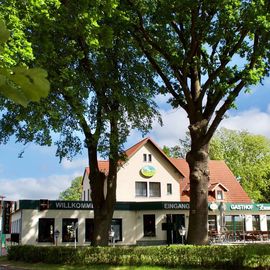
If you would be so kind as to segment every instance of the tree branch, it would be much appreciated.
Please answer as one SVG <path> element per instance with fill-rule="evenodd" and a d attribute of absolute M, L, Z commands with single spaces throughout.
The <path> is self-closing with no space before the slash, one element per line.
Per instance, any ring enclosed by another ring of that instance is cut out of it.
<path fill-rule="evenodd" d="M 235 88 L 229 95 L 226 100 L 221 107 L 216 113 L 216 117 L 215 117 L 206 134 L 204 139 L 205 143 L 210 141 L 210 140 L 212 137 L 218 126 L 222 120 L 224 115 L 229 108 L 230 108 L 232 104 L 235 100 L 238 95 L 245 85 L 245 83 L 242 79 L 237 86 Z"/>

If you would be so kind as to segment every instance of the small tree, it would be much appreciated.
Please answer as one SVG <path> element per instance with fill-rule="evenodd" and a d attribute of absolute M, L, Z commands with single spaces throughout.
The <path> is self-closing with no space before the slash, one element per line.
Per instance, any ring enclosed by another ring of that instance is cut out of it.
<path fill-rule="evenodd" d="M 71 181 L 71 186 L 62 192 L 61 192 L 59 196 L 59 200 L 79 200 L 81 199 L 82 191 L 82 177 L 80 176 L 81 177 L 77 177 Z"/>
<path fill-rule="evenodd" d="M 196 0 L 169 1 L 157 0 L 150 1 L 144 0 L 126 0 L 122 6 L 123 10 L 129 9 L 130 30 L 138 45 L 158 75 L 163 84 L 163 92 L 171 94 L 170 102 L 173 107 L 182 107 L 187 113 L 189 120 L 189 129 L 191 140 L 191 148 L 186 157 L 190 170 L 190 205 L 189 224 L 187 240 L 188 244 L 208 244 L 207 222 L 208 214 L 208 187 L 209 177 L 208 160 L 209 142 L 223 118 L 226 112 L 234 106 L 234 101 L 242 90 L 247 91 L 248 86 L 260 82 L 269 70 L 270 28 L 270 2 L 266 0 L 234 0 L 230 1 Z"/>

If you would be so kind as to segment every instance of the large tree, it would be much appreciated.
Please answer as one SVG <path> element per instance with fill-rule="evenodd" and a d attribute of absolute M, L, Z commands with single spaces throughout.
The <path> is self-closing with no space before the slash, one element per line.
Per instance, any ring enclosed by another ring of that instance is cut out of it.
<path fill-rule="evenodd" d="M 238 179 L 245 190 L 254 201 L 259 202 L 269 202 L 269 190 L 270 186 L 269 182 L 270 172 L 270 140 L 261 135 L 254 135 L 244 131 L 229 130 L 224 128 L 217 131 L 210 144 L 209 153 L 211 159 L 221 160 L 225 160 L 226 163 Z"/>
<path fill-rule="evenodd" d="M 173 107 L 181 107 L 186 111 L 189 121 L 189 130 L 191 138 L 191 148 L 186 157 L 190 170 L 190 205 L 189 224 L 187 240 L 188 244 L 208 244 L 207 224 L 208 212 L 208 204 L 207 200 L 209 175 L 208 160 L 209 142 L 225 115 L 226 111 L 234 106 L 234 101 L 242 90 L 246 91 L 248 86 L 259 83 L 269 70 L 270 25 L 269 0 L 222 0 L 218 1 L 208 0 L 179 0 L 125 0 L 123 6 L 124 11 L 128 10 L 127 15 L 130 19 L 130 31 L 148 60 L 156 71 L 163 85 L 163 93 L 171 93 L 170 101 Z"/>
<path fill-rule="evenodd" d="M 61 158 L 66 157 L 71 158 L 85 146 L 89 157 L 91 197 L 94 208 L 94 233 L 92 245 L 107 245 L 110 226 L 116 199 L 117 172 L 120 159 L 124 159 L 122 151 L 122 146 L 131 130 L 135 127 L 145 132 L 150 127 L 153 116 L 156 116 L 155 105 L 151 100 L 157 86 L 151 74 L 151 69 L 139 52 L 131 43 L 131 37 L 125 29 L 123 13 L 115 11 L 117 1 L 90 0 L 76 1 L 58 0 L 40 1 L 17 3 L 16 8 L 22 18 L 25 25 L 25 32 L 31 42 L 36 58 L 34 63 L 44 66 L 48 72 L 48 77 L 51 83 L 51 91 L 49 97 L 40 104 L 33 104 L 25 109 L 17 107 L 7 100 L 2 100 L 2 108 L 8 108 L 1 116 L 0 127 L 3 131 L 0 136 L 0 142 L 6 142 L 11 135 L 15 134 L 17 140 L 26 143 L 33 141 L 41 145 L 51 145 L 54 140 L 57 146 L 57 155 Z M 109 172 L 99 171 L 98 163 L 99 153 L 109 160 Z M 14 1 L 5 1 L 5 6 Z"/>

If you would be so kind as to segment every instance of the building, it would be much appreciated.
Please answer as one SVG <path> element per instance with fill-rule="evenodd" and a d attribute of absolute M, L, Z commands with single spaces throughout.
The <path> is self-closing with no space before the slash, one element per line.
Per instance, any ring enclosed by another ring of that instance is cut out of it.
<path fill-rule="evenodd" d="M 117 202 L 112 222 L 113 242 L 118 245 L 131 245 L 183 243 L 188 226 L 189 210 L 189 170 L 186 161 L 182 159 L 168 158 L 163 152 L 150 138 L 146 138 L 133 146 L 126 151 L 127 161 L 119 167 L 117 183 Z M 73 245 L 76 241 L 77 245 L 90 245 L 93 227 L 93 207 L 91 202 L 89 182 L 89 168 L 85 168 L 82 184 L 83 188 L 81 201 L 72 202 L 40 200 L 41 201 L 22 200 L 14 204 L 11 219 L 11 233 L 19 236 L 20 244 L 59 245 Z M 245 231 L 252 232 L 265 232 L 270 231 L 270 204 L 253 204 L 250 199 L 232 173 L 223 161 L 209 161 L 210 176 L 209 189 L 209 232 L 221 233 L 225 231 L 235 238 Z M 99 166 L 104 172 L 108 172 L 108 161 L 100 161 Z"/>

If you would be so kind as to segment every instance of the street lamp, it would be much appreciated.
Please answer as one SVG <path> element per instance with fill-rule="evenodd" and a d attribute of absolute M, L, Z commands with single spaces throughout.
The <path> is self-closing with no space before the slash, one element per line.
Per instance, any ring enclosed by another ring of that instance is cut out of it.
<path fill-rule="evenodd" d="M 59 230 L 55 230 L 54 232 L 55 242 L 56 247 L 58 243 L 58 238 L 60 234 Z"/>

